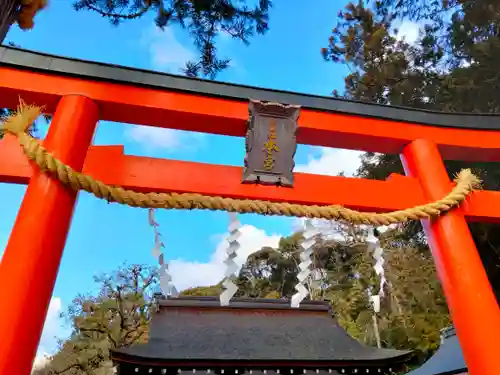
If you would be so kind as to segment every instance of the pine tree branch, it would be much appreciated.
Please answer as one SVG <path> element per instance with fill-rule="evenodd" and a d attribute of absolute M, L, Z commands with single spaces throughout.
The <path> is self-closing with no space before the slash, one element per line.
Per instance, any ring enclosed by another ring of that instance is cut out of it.
<path fill-rule="evenodd" d="M 78 330 L 84 333 L 99 333 L 104 334 L 108 338 L 115 348 L 118 348 L 116 340 L 112 337 L 112 333 L 109 329 L 94 327 L 96 328 L 89 328 L 79 327 Z"/>
<path fill-rule="evenodd" d="M 129 14 L 122 14 L 111 12 L 106 12 L 90 4 L 86 5 L 88 9 L 94 11 L 100 15 L 104 17 L 115 19 L 130 20 L 138 18 L 142 16 L 150 10 L 150 6 L 142 8 L 142 9 L 135 13 Z"/>
<path fill-rule="evenodd" d="M 70 365 L 61 370 L 50 369 L 48 373 L 48 375 L 61 375 L 68 371 L 73 369 L 77 369 L 83 371 L 85 371 L 84 367 L 79 363 L 75 363 Z"/>

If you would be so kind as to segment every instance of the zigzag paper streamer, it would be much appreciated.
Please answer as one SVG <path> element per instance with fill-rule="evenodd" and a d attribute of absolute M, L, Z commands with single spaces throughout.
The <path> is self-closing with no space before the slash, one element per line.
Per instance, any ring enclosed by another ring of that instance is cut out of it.
<path fill-rule="evenodd" d="M 222 284 L 225 289 L 220 296 L 220 302 L 223 307 L 229 305 L 231 298 L 234 296 L 238 289 L 232 280 L 237 277 L 237 273 L 239 269 L 238 265 L 235 261 L 238 255 L 238 251 L 240 247 L 238 240 L 241 235 L 240 229 L 241 225 L 235 213 L 230 213 L 229 235 L 226 239 L 228 243 L 227 253 L 227 257 L 224 262 L 226 268 L 225 273 L 225 277 Z"/>
<path fill-rule="evenodd" d="M 315 242 L 314 238 L 319 232 L 312 223 L 312 220 L 306 220 L 305 223 L 304 234 L 303 232 L 304 239 L 301 245 L 301 249 L 300 258 L 301 262 L 298 267 L 299 271 L 297 278 L 299 282 L 294 288 L 298 291 L 292 297 L 291 302 L 291 306 L 295 308 L 299 307 L 301 302 L 309 295 L 309 292 L 305 285 L 308 279 L 311 275 L 311 268 L 312 262 L 311 257 L 313 253 L 312 248 Z"/>
<path fill-rule="evenodd" d="M 378 294 L 372 294 L 369 298 L 372 305 L 376 313 L 380 312 L 380 304 L 381 298 L 383 298 L 385 294 L 384 291 L 384 287 L 387 281 L 385 277 L 384 266 L 385 261 L 383 257 L 383 250 L 380 246 L 380 242 L 378 238 L 374 235 L 374 230 L 373 226 L 368 228 L 368 233 L 365 239 L 368 246 L 369 251 L 373 251 L 372 255 L 375 261 L 374 268 L 376 274 L 379 276 L 380 280 L 379 290 Z"/>
<path fill-rule="evenodd" d="M 159 266 L 160 289 L 165 297 L 172 296 L 174 297 L 178 295 L 178 293 L 175 287 L 171 282 L 172 280 L 171 276 L 168 271 L 168 265 L 164 259 L 164 254 L 162 250 L 165 246 L 161 239 L 161 235 L 159 231 L 159 224 L 155 220 L 154 209 L 149 209 L 148 212 L 149 225 L 153 228 L 154 232 L 154 246 L 152 251 L 152 255 L 157 259 L 160 267 Z"/>

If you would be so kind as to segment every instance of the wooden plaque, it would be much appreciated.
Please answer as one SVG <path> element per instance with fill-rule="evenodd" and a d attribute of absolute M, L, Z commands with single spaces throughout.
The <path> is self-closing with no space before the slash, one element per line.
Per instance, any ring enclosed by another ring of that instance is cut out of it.
<path fill-rule="evenodd" d="M 249 104 L 249 120 L 246 138 L 246 149 L 245 166 L 243 174 L 243 183 L 257 183 L 293 187 L 293 179 L 294 157 L 297 145 L 296 140 L 297 122 L 300 112 L 300 107 L 275 103 L 251 100 Z"/>

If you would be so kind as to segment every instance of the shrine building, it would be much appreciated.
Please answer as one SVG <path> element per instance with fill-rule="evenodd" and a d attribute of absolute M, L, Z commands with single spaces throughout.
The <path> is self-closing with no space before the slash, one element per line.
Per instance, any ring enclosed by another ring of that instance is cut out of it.
<path fill-rule="evenodd" d="M 219 297 L 182 297 L 158 299 L 158 307 L 152 318 L 148 343 L 114 350 L 111 355 L 119 375 L 144 374 L 210 373 L 223 374 L 271 374 L 388 374 L 399 369 L 411 358 L 413 352 L 366 347 L 348 335 L 332 316 L 330 303 L 321 301 L 303 301 L 298 309 L 290 307 L 290 301 L 282 299 L 232 299 L 230 306 L 221 306 Z"/>

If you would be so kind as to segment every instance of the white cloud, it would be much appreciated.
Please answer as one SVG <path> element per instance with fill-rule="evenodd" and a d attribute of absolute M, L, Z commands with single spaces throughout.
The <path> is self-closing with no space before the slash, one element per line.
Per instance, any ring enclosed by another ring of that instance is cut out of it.
<path fill-rule="evenodd" d="M 398 28 L 398 33 L 396 34 L 396 38 L 400 40 L 404 39 L 408 44 L 414 44 L 418 39 L 419 35 L 420 25 L 417 23 L 409 21 L 405 21 L 401 23 L 401 24 Z"/>
<path fill-rule="evenodd" d="M 57 340 L 66 336 L 68 332 L 63 328 L 61 317 L 60 316 L 62 308 L 62 303 L 61 299 L 57 297 L 53 297 L 50 302 L 49 307 L 36 357 L 32 368 L 40 368 L 47 364 L 49 358 L 57 349 Z"/>
<path fill-rule="evenodd" d="M 187 39 L 188 46 L 183 44 L 177 39 L 173 28 L 169 27 L 162 30 L 154 26 L 149 26 L 143 33 L 140 41 L 143 47 L 145 47 L 149 56 L 150 64 L 153 69 L 159 71 L 164 71 L 173 74 L 181 74 L 186 62 L 199 60 L 198 52 L 192 47 L 192 38 Z M 228 57 L 228 51 L 231 56 L 229 65 L 233 73 L 241 74 L 245 74 L 246 70 L 240 62 L 236 60 L 234 54 L 230 52 L 235 43 L 239 43 L 229 33 L 219 30 L 217 41 L 218 51 L 217 56 L 222 59 Z"/>
<path fill-rule="evenodd" d="M 155 127 L 133 125 L 133 126 L 127 128 L 125 132 L 126 137 L 150 150 L 164 149 L 169 151 L 183 149 L 197 149 L 201 144 L 206 134 L 200 133 L 183 131 L 172 129 L 159 128 Z"/>
<path fill-rule="evenodd" d="M 226 255 L 227 243 L 223 237 L 218 244 L 208 263 L 191 262 L 180 259 L 171 260 L 169 264 L 169 270 L 171 274 L 173 282 L 178 290 L 182 290 L 193 287 L 214 285 L 221 281 L 224 276 L 225 267 L 223 262 Z M 242 265 L 248 256 L 266 246 L 277 247 L 280 239 L 282 236 L 278 234 L 267 235 L 265 231 L 250 225 L 243 225 L 240 230 L 241 236 L 237 241 L 242 245 L 238 251 L 239 256 L 235 259 L 238 264 Z"/>
<path fill-rule="evenodd" d="M 350 177 L 354 175 L 361 164 L 362 151 L 356 151 L 352 150 L 323 147 L 319 147 L 320 154 L 317 158 L 309 154 L 309 161 L 305 164 L 298 164 L 294 170 L 300 172 L 321 175 L 336 176 L 343 172 L 345 176 Z M 326 222 L 322 220 L 314 220 L 313 222 L 323 235 L 329 234 L 331 230 L 330 226 L 335 224 L 330 222 Z M 293 221 L 292 228 L 295 232 L 304 228 L 304 219 L 298 218 Z M 327 228 L 325 229 L 325 224 Z"/>
<path fill-rule="evenodd" d="M 35 370 L 41 369 L 48 365 L 50 362 L 50 356 L 47 354 L 37 354 L 32 367 L 32 372 Z"/>
<path fill-rule="evenodd" d="M 176 38 L 172 29 L 173 28 L 166 28 L 162 30 L 154 26 L 152 26 L 147 28 L 142 37 L 142 44 L 146 46 L 151 60 L 151 64 L 154 69 L 165 71 L 176 74 L 184 67 L 186 62 L 195 58 L 195 53 L 181 44 Z"/>
<path fill-rule="evenodd" d="M 160 70 L 178 74 L 186 62 L 195 58 L 195 54 L 190 50 L 179 43 L 170 27 L 162 30 L 154 26 L 147 28 L 143 34 L 141 42 L 147 48 L 151 62 L 152 67 L 156 70 Z M 178 130 L 135 125 L 128 128 L 125 132 L 127 138 L 142 145 L 148 150 L 165 149 L 169 150 L 183 148 L 192 148 L 199 144 L 199 140 L 203 138 L 204 134 L 180 131 Z"/>
<path fill-rule="evenodd" d="M 301 172 L 322 175 L 335 176 L 342 172 L 347 176 L 353 176 L 361 164 L 360 158 L 363 152 L 343 149 L 339 149 L 323 147 L 319 147 L 320 153 L 319 157 L 314 157 L 310 155 L 307 164 L 299 164 L 293 169 L 297 172 Z"/>

